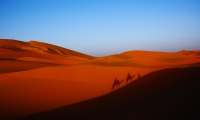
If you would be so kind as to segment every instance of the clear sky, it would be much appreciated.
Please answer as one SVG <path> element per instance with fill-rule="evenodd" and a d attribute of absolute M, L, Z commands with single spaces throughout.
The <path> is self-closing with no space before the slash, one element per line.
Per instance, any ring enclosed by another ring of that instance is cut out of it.
<path fill-rule="evenodd" d="M 184 49 L 192 50 L 195 49 L 200 49 L 200 0 L 0 0 L 0 38 L 7 38 L 16 39 L 24 41 L 35 40 L 53 44 L 91 55 L 97 56 L 101 56 L 124 52 L 130 50 L 148 50 L 171 51 L 176 51 Z"/>

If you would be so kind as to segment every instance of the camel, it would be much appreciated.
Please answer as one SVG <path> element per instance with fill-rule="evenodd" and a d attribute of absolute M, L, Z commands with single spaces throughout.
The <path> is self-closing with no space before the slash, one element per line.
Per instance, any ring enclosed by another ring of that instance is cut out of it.
<path fill-rule="evenodd" d="M 140 78 L 140 74 L 138 72 L 138 80 Z"/>
<path fill-rule="evenodd" d="M 136 77 L 134 76 L 136 75 L 131 76 L 129 72 L 126 79 L 126 85 L 130 79 L 132 82 L 132 78 Z"/>
<path fill-rule="evenodd" d="M 114 89 L 116 85 L 116 89 L 120 87 L 120 84 L 125 80 L 122 80 L 120 81 L 115 78 L 114 83 L 113 83 L 111 91 L 114 90 Z"/>

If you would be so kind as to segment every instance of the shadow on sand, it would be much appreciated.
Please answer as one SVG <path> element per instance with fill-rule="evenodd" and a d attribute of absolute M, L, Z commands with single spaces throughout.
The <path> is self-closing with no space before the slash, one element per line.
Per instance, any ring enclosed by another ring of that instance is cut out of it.
<path fill-rule="evenodd" d="M 128 84 L 128 81 L 132 81 L 132 80 L 135 76 L 136 75 L 131 76 L 129 72 L 126 78 L 126 84 Z"/>
<path fill-rule="evenodd" d="M 111 91 L 115 90 L 113 89 L 116 88 L 116 89 L 120 88 L 120 84 L 125 80 L 121 80 L 121 81 L 115 78 L 114 81 L 113 85 L 112 86 Z"/>
<path fill-rule="evenodd" d="M 32 120 L 45 119 L 51 120 L 53 119 L 60 120 L 58 119 L 75 120 L 134 120 L 141 120 L 148 119 L 146 120 L 158 119 L 162 120 L 169 119 L 199 119 L 200 113 L 200 76 L 200 67 L 189 67 L 187 68 L 179 68 L 167 69 L 154 72 L 146 75 L 139 78 L 140 80 L 134 81 L 122 88 L 102 96 L 96 98 L 60 108 L 30 116 L 22 119 Z"/>

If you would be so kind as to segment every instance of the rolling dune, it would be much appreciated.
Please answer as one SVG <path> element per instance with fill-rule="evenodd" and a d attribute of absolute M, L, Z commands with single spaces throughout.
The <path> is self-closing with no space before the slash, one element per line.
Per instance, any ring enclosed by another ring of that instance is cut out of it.
<path fill-rule="evenodd" d="M 27 57 L 34 57 L 50 59 L 65 59 L 62 57 L 71 56 L 78 56 L 84 58 L 90 59 L 94 59 L 96 57 L 91 56 L 78 52 L 64 48 L 49 44 L 35 41 L 24 42 L 16 40 L 4 39 L 0 39 L 0 50 L 2 51 L 0 54 L 2 58 L 10 58 Z"/>
<path fill-rule="evenodd" d="M 196 120 L 200 118 L 199 112 L 200 108 L 199 101 L 200 100 L 198 96 L 200 92 L 200 87 L 199 89 L 200 81 L 199 81 L 200 77 L 199 70 L 200 72 L 200 67 L 189 67 L 187 68 L 173 68 L 157 71 L 146 75 L 124 87 L 123 88 L 96 98 L 67 106 L 65 106 L 52 110 L 22 118 L 26 120 L 49 119 L 59 119 L 78 120 L 82 119 L 91 120 L 130 120 L 135 119 L 139 120 L 150 119 L 192 119 Z"/>
<path fill-rule="evenodd" d="M 126 78 L 128 73 L 136 76 L 131 80 L 134 81 L 138 79 L 138 73 L 142 77 L 154 72 L 158 72 L 161 70 L 172 68 L 184 68 L 192 66 L 199 66 L 200 60 L 200 51 L 183 51 L 167 53 L 169 52 L 147 51 L 130 51 L 122 53 L 98 58 L 50 44 L 34 41 L 25 42 L 14 40 L 0 39 L 0 107 L 0 119 L 11 119 L 20 118 L 29 115 L 46 111 L 60 107 L 73 104 L 100 96 L 111 92 L 112 85 L 115 78 L 126 81 L 121 83 L 120 87 L 127 87 Z"/>

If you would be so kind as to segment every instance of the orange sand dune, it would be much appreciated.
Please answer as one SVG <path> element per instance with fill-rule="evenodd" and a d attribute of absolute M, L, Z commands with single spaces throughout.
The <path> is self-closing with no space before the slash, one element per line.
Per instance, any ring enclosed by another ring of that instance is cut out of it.
<path fill-rule="evenodd" d="M 47 63 L 37 62 L 22 61 L 14 59 L 4 58 L 0 58 L 0 74 L 11 73 L 9 72 L 23 71 L 33 69 L 45 67 L 52 66 L 56 66 L 56 64 Z"/>
<path fill-rule="evenodd" d="M 136 75 L 136 77 L 132 79 L 135 80 L 139 77 L 137 75 L 139 72 L 141 77 L 148 73 L 165 68 L 150 68 L 116 67 L 111 67 L 88 65 L 77 65 L 75 66 L 60 66 L 39 68 L 35 69 L 17 72 L 4 74 L 0 75 L 0 88 L 2 93 L 1 96 L 0 105 L 5 107 L 0 107 L 0 111 L 3 111 L 4 118 L 16 118 L 48 110 L 56 108 L 65 105 L 67 105 L 85 100 L 99 96 L 110 92 L 115 77 L 120 80 L 124 79 L 125 80 L 127 75 L 130 72 L 131 75 Z M 126 82 L 124 81 L 121 85 L 121 87 L 126 85 Z M 9 114 L 12 113 L 12 116 Z"/>
<path fill-rule="evenodd" d="M 127 67 L 111 67 L 88 65 L 77 65 L 75 66 L 67 66 L 47 67 L 17 72 L 4 74 L 0 75 L 0 87 L 2 92 L 1 97 L 0 104 L 1 106 L 0 111 L 4 111 L 4 118 L 16 118 L 48 110 L 56 108 L 65 105 L 67 105 L 85 100 L 99 96 L 110 92 L 115 77 L 120 80 L 125 79 L 129 71 L 131 75 L 135 74 L 137 76 L 138 72 L 139 72 L 141 76 L 158 69 L 154 69 L 148 68 L 150 69 Z M 121 85 L 121 87 L 125 85 L 125 80 Z M 12 113 L 12 116 L 9 116 L 9 113 Z M 138 77 L 135 77 L 133 80 L 137 79 Z"/>
<path fill-rule="evenodd" d="M 199 112 L 200 108 L 199 102 L 200 100 L 199 93 L 200 95 L 200 80 L 199 82 L 200 77 L 199 70 L 200 72 L 200 67 L 188 67 L 184 68 L 179 68 L 167 69 L 154 72 L 144 76 L 139 79 L 120 89 L 105 95 L 89 100 L 67 106 L 63 106 L 59 108 L 22 118 L 22 120 L 55 119 L 78 120 L 82 119 L 91 120 L 148 120 L 148 119 L 152 120 L 156 119 L 161 120 L 175 120 L 184 119 L 191 120 L 199 120 L 200 116 Z"/>
<path fill-rule="evenodd" d="M 34 41 L 26 42 L 16 40 L 4 39 L 0 39 L 0 66 L 1 66 L 0 70 L 0 74 L 10 72 L 33 69 L 42 67 L 47 66 L 51 66 L 54 64 L 64 64 L 66 65 L 79 64 L 83 62 L 90 61 L 88 60 L 96 58 L 82 53 L 77 52 L 67 49 L 53 45 Z"/>
<path fill-rule="evenodd" d="M 23 57 L 17 58 L 17 60 L 26 61 L 41 62 L 45 63 L 60 64 L 70 65 L 83 63 L 89 61 L 89 59 L 76 56 L 70 56 L 66 57 L 62 57 L 64 58 L 61 57 L 60 59 L 47 59 L 43 58 L 29 57 Z"/>
<path fill-rule="evenodd" d="M 180 65 L 178 66 L 189 64 L 196 63 L 200 61 L 200 51 L 187 51 L 173 52 L 169 53 L 167 52 L 149 51 L 128 51 L 130 52 L 126 52 L 119 54 L 117 54 L 100 58 L 95 59 L 90 62 L 93 64 L 98 65 L 102 65 L 109 66 L 107 65 L 114 66 L 123 66 L 140 67 L 144 68 L 155 67 L 174 66 Z M 187 54 L 184 53 L 186 52 Z"/>
<path fill-rule="evenodd" d="M 36 113 L 48 110 L 70 104 L 82 101 L 87 99 L 92 98 L 107 92 L 101 88 L 107 86 L 107 84 L 100 84 L 102 85 L 96 84 L 91 84 L 83 82 L 73 81 L 68 80 L 66 81 L 61 80 L 33 78 L 13 77 L 10 76 L 5 78 L 0 77 L 1 81 L 0 86 L 0 97 L 1 95 L 0 104 L 0 118 L 1 120 L 6 119 L 10 119 L 17 118 L 35 113 Z"/>
<path fill-rule="evenodd" d="M 89 99 L 105 94 L 110 92 L 114 79 L 125 80 L 128 73 L 135 76 L 132 81 L 136 80 L 139 73 L 142 78 L 146 74 L 168 68 L 175 68 L 198 65 L 200 62 L 200 51 L 181 51 L 174 53 L 151 51 L 130 51 L 119 54 L 98 58 L 50 44 L 34 41 L 26 42 L 14 40 L 6 40 L 0 39 L 0 107 L 0 119 L 13 119 L 63 106 Z M 120 84 L 121 87 L 126 86 L 126 80 Z"/>
<path fill-rule="evenodd" d="M 1 50 L 0 54 L 2 58 L 8 58 L 25 57 L 31 57 L 48 58 L 57 58 L 63 56 L 61 57 L 70 56 L 77 56 L 90 59 L 94 59 L 95 57 L 87 55 L 82 53 L 67 49 L 53 45 L 45 43 L 35 41 L 25 42 L 20 41 L 16 40 L 4 39 L 0 39 L 0 52 Z"/>

